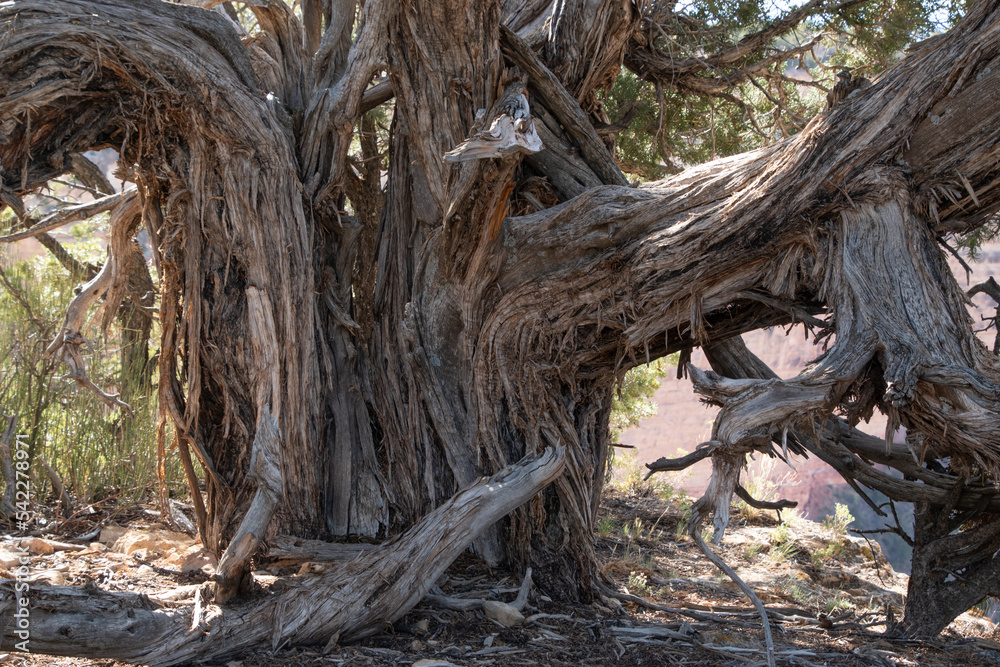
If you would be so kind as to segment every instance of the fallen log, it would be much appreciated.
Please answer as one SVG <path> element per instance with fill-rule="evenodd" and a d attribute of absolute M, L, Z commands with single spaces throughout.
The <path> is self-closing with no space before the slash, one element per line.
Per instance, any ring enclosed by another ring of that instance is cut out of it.
<path fill-rule="evenodd" d="M 281 593 L 253 599 L 235 608 L 204 603 L 200 590 L 193 605 L 160 605 L 145 595 L 104 592 L 95 587 L 40 587 L 17 593 L 30 609 L 30 652 L 112 659 L 161 666 L 222 659 L 254 645 L 324 644 L 331 647 L 342 641 L 356 640 L 378 632 L 417 605 L 448 566 L 486 528 L 543 489 L 560 474 L 565 464 L 565 450 L 560 446 L 526 458 L 460 492 L 399 537 L 338 568 L 291 581 Z M 19 639 L 12 620 L 19 601 L 14 594 L 15 581 L 4 581 L 0 613 L 4 620 L 0 649 L 11 650 Z"/>

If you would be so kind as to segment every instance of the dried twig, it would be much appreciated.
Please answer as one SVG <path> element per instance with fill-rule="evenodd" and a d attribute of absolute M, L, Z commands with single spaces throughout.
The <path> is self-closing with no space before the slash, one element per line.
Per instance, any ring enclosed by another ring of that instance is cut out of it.
<path fill-rule="evenodd" d="M 768 667 L 775 667 L 774 645 L 766 609 L 763 604 L 750 587 L 738 576 L 736 572 L 708 547 L 700 533 L 701 518 L 696 510 L 692 516 L 688 529 L 691 537 L 708 559 L 727 575 L 749 597 L 761 618 L 764 632 L 766 651 L 766 658 Z"/>
<path fill-rule="evenodd" d="M 129 192 L 110 195 L 87 203 L 61 209 L 43 218 L 26 229 L 0 237 L 0 243 L 10 243 L 32 237 L 40 233 L 49 231 L 73 222 L 78 221 L 109 210 L 122 203 L 134 197 L 134 190 Z"/>

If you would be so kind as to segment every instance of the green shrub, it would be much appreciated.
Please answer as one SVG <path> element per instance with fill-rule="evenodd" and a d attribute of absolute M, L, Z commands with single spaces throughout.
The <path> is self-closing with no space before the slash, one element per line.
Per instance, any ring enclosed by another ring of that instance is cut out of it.
<path fill-rule="evenodd" d="M 116 319 L 105 334 L 92 329 L 85 332 L 91 345 L 85 347 L 83 356 L 89 379 L 108 393 L 118 393 L 127 385 L 146 388 L 132 398 L 133 418 L 106 405 L 99 397 L 60 376 L 66 370 L 59 361 L 45 357 L 45 349 L 63 323 L 66 311 L 78 282 L 48 253 L 26 260 L 15 260 L 10 252 L 0 256 L 0 400 L 0 413 L 17 417 L 17 433 L 26 435 L 35 481 L 33 496 L 40 499 L 46 492 L 47 478 L 36 466 L 40 455 L 57 471 L 68 491 L 87 504 L 112 496 L 124 501 L 138 501 L 156 484 L 156 377 L 135 378 L 122 366 L 123 335 Z M 106 255 L 95 240 L 73 244 L 69 249 L 78 261 L 98 265 Z M 177 455 L 169 455 L 167 465 L 168 480 L 182 480 Z"/>
<path fill-rule="evenodd" d="M 851 514 L 847 505 L 839 503 L 835 503 L 835 512 L 833 516 L 827 516 L 823 521 L 823 526 L 832 532 L 837 536 L 842 536 L 846 535 L 848 525 L 856 519 Z"/>

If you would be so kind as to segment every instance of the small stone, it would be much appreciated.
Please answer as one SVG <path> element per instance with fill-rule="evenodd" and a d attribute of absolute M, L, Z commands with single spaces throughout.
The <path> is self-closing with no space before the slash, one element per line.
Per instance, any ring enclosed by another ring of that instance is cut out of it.
<path fill-rule="evenodd" d="M 98 540 L 101 543 L 110 547 L 112 545 L 123 535 L 127 532 L 126 528 L 114 524 L 110 524 L 102 528 Z"/>
<path fill-rule="evenodd" d="M 40 538 L 32 538 L 27 540 L 23 540 L 21 544 L 21 548 L 26 548 L 28 552 L 34 555 L 50 555 L 55 552 L 55 548 L 45 540 Z"/>
<path fill-rule="evenodd" d="M 116 551 L 127 554 L 132 554 L 143 549 L 149 552 L 168 553 L 174 551 L 182 551 L 194 545 L 194 540 L 184 533 L 162 530 L 129 530 L 117 539 L 112 548 Z"/>
<path fill-rule="evenodd" d="M 8 570 L 15 570 L 20 564 L 21 555 L 5 549 L 0 549 L 0 568 Z"/>
<path fill-rule="evenodd" d="M 483 610 L 486 616 L 506 627 L 510 627 L 518 625 L 524 622 L 524 616 L 515 608 L 507 603 L 496 601 L 485 601 L 483 604 Z"/>
<path fill-rule="evenodd" d="M 172 554 L 163 560 L 171 567 L 179 569 L 182 573 L 186 574 L 199 571 L 209 575 L 214 573 L 218 563 L 216 558 L 209 552 L 203 548 L 196 545 L 186 550 Z"/>
<path fill-rule="evenodd" d="M 418 652 L 422 651 L 427 647 L 424 643 L 416 639 L 411 642 L 408 649 L 412 652 Z"/>

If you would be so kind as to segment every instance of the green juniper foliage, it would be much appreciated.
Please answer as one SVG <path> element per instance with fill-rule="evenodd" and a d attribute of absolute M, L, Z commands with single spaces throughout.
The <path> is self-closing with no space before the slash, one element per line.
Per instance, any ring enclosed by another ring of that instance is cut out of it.
<path fill-rule="evenodd" d="M 695 164 L 763 146 L 799 132 L 814 115 L 824 110 L 826 92 L 835 82 L 836 71 L 849 67 L 856 75 L 871 78 L 899 60 L 907 46 L 948 28 L 966 10 L 966 0 L 920 2 L 915 0 L 883 0 L 874 2 L 793 4 L 746 1 L 711 1 L 676 5 L 652 0 L 642 4 L 645 29 L 634 39 L 646 54 L 656 54 L 658 68 L 641 67 L 634 54 L 626 54 L 625 66 L 601 102 L 612 121 L 624 117 L 630 108 L 637 108 L 630 126 L 618 134 L 616 154 L 623 171 L 643 180 L 653 180 Z M 799 22 L 778 23 L 794 10 L 806 13 Z"/>

